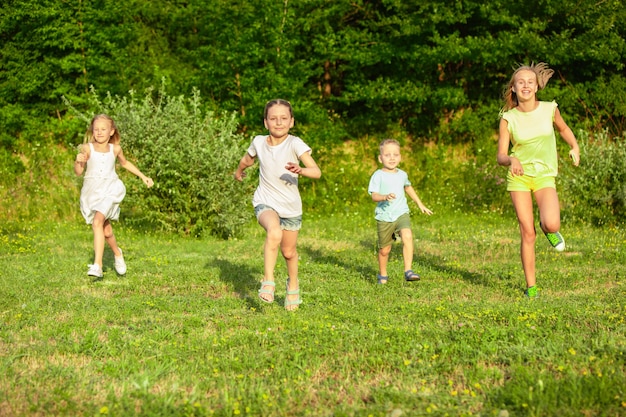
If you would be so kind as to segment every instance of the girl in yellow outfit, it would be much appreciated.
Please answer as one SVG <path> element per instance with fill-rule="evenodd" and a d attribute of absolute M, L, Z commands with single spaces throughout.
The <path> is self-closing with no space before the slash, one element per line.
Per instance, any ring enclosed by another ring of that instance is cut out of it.
<path fill-rule="evenodd" d="M 519 66 L 514 72 L 504 92 L 504 106 L 501 113 L 497 159 L 498 164 L 509 167 L 507 178 L 507 189 L 510 193 L 519 223 L 521 238 L 521 259 L 527 285 L 526 296 L 533 298 L 537 296 L 535 269 L 535 247 L 536 233 L 533 212 L 532 192 L 539 208 L 540 226 L 550 243 L 557 251 L 565 250 L 565 242 L 560 232 L 560 209 L 555 180 L 558 169 L 555 128 L 571 148 L 569 153 L 574 165 L 578 166 L 580 158 L 579 146 L 573 133 L 563 119 L 555 102 L 545 102 L 537 100 L 536 94 L 539 89 L 543 89 L 554 72 L 544 63 Z"/>

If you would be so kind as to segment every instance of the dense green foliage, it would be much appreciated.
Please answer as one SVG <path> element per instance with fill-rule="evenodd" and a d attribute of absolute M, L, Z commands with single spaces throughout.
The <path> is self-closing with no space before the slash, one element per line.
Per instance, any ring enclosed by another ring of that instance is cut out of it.
<path fill-rule="evenodd" d="M 0 415 L 13 417 L 40 416 L 216 416 L 491 417 L 588 416 L 618 417 L 626 412 L 626 284 L 625 228 L 607 228 L 605 234 L 588 225 L 569 222 L 562 225 L 569 251 L 557 254 L 542 235 L 537 242 L 537 267 L 540 298 L 533 301 L 523 298 L 524 279 L 519 260 L 517 223 L 511 210 L 504 214 L 412 216 L 416 244 L 415 269 L 423 276 L 420 282 L 404 283 L 400 244 L 393 247 L 389 264 L 390 282 L 384 287 L 376 285 L 375 224 L 372 215 L 307 216 L 299 239 L 300 275 L 303 303 L 295 314 L 284 311 L 285 281 L 278 282 L 275 303 L 269 306 L 258 299 L 259 282 L 263 273 L 263 228 L 251 222 L 244 239 L 187 239 L 173 234 L 145 232 L 121 225 L 115 232 L 126 256 L 128 271 L 125 277 L 115 276 L 112 251 L 105 251 L 103 280 L 93 282 L 86 274 L 86 266 L 92 259 L 92 233 L 89 226 L 59 222 L 0 224 Z M 285 263 L 278 262 L 277 277 L 286 277 Z"/>
<path fill-rule="evenodd" d="M 596 225 L 602 226 L 626 220 L 626 136 L 619 138 L 611 138 L 605 131 L 593 136 L 580 133 L 579 138 L 581 152 L 584 157 L 579 168 L 573 168 L 566 163 L 562 164 L 564 171 L 562 177 L 566 179 L 560 183 L 566 199 L 565 213 L 577 219 L 589 222 Z"/>
<path fill-rule="evenodd" d="M 207 232 L 226 238 L 237 235 L 242 225 L 248 221 L 250 212 L 241 209 L 247 205 L 249 188 L 242 186 L 234 180 L 233 173 L 248 144 L 236 131 L 237 125 L 234 114 L 203 113 L 199 92 L 195 90 L 190 98 L 168 96 L 163 85 L 158 92 L 147 91 L 144 97 L 133 94 L 122 98 L 109 95 L 101 100 L 95 91 L 90 96 L 93 108 L 99 113 L 108 114 L 115 120 L 123 139 L 121 144 L 127 155 L 135 155 L 143 171 L 155 179 L 155 185 L 148 190 L 139 181 L 127 180 L 128 197 L 125 204 L 136 211 L 129 220 L 157 226 L 162 230 L 174 231 L 197 236 Z M 82 116 L 87 127 L 92 116 Z"/>
<path fill-rule="evenodd" d="M 598 224 L 623 221 L 623 200 L 618 188 L 625 174 L 619 163 L 602 173 L 593 172 L 596 162 L 618 161 L 626 127 L 626 9 L 620 0 L 548 0 L 525 2 L 464 0 L 454 1 L 347 0 L 257 1 L 194 0 L 184 1 L 154 0 L 57 3 L 51 0 L 6 0 L 0 7 L 0 189 L 3 207 L 22 197 L 49 193 L 60 215 L 68 206 L 55 200 L 68 201 L 68 191 L 75 185 L 63 171 L 62 146 L 71 150 L 86 127 L 60 98 L 65 95 L 77 110 L 88 115 L 98 111 L 90 97 L 92 88 L 120 102 L 137 100 L 129 92 L 153 91 L 164 79 L 168 97 L 180 103 L 203 97 L 196 110 L 224 128 L 224 135 L 242 134 L 242 145 L 262 129 L 261 114 L 266 100 L 280 96 L 292 101 L 296 115 L 295 133 L 311 145 L 324 173 L 320 181 L 303 181 L 303 193 L 307 206 L 328 213 L 370 209 L 365 190 L 367 179 L 376 166 L 375 147 L 384 136 L 397 137 L 405 146 L 405 168 L 431 205 L 465 211 L 501 211 L 508 200 L 501 186 L 503 170 L 495 165 L 495 139 L 501 92 L 517 62 L 547 61 L 557 72 L 539 98 L 557 101 L 566 120 L 582 138 L 604 134 L 616 145 L 609 148 L 593 148 L 600 142 L 590 140 L 582 154 L 583 170 L 564 173 L 564 182 L 576 175 L 576 187 L 563 187 L 562 199 L 573 209 L 587 206 L 586 194 L 598 195 L 598 210 L 609 210 L 593 216 Z M 170 152 L 162 152 L 157 181 L 159 192 L 202 193 L 197 205 L 206 204 L 207 190 L 189 189 L 189 178 L 200 185 L 203 172 L 190 165 L 180 171 L 180 158 L 165 170 L 163 165 Z M 181 213 L 176 222 L 193 235 L 216 224 L 215 218 L 200 220 L 180 200 L 159 213 L 158 225 L 171 225 L 173 212 Z M 123 132 L 129 143 L 153 145 L 151 123 L 162 124 L 149 116 L 145 120 L 133 119 L 132 132 Z M 189 144 L 189 124 L 170 116 L 166 130 Z M 128 154 L 152 167 L 158 157 L 138 148 Z M 144 190 L 132 191 L 128 208 L 143 211 Z M 590 175 L 602 175 L 612 196 L 599 195 Z M 33 204 L 13 205 L 10 212 L 40 212 Z M 225 176 L 231 174 L 230 155 L 218 167 Z M 163 209 L 164 194 L 144 204 Z M 236 224 L 217 231 L 219 235 L 230 235 Z M 172 156 L 179 157 L 192 148 L 180 147 Z M 615 158 L 603 158 L 604 152 L 617 152 Z"/>
<path fill-rule="evenodd" d="M 511 1 L 430 1 L 368 0 L 349 1 L 309 0 L 292 2 L 203 0 L 177 1 L 159 0 L 124 2 L 113 1 L 60 3 L 50 0 L 6 0 L 0 8 L 0 112 L 4 125 L 3 142 L 51 117 L 62 116 L 65 110 L 59 96 L 69 96 L 77 104 L 88 95 L 89 86 L 119 95 L 157 85 L 164 76 L 176 97 L 197 87 L 209 106 L 238 113 L 242 130 L 257 128 L 263 104 L 272 97 L 285 97 L 295 104 L 303 124 L 315 124 L 316 139 L 328 144 L 328 132 L 342 137 L 384 132 L 398 125 L 424 140 L 469 142 L 490 131 L 496 115 L 480 113 L 480 107 L 496 102 L 514 63 L 545 60 L 558 70 L 553 85 L 557 98 L 572 122 L 592 128 L 608 128 L 619 135 L 624 129 L 626 105 L 620 98 L 626 94 L 626 9 L 620 0 L 550 0 L 526 2 L 523 8 Z"/>

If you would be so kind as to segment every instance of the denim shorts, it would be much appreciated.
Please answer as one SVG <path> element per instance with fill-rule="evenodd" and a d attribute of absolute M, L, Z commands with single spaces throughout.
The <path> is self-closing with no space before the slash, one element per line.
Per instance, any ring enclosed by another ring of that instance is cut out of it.
<path fill-rule="evenodd" d="M 301 229 L 302 223 L 302 215 L 290 218 L 284 218 L 279 216 L 281 230 L 293 231 L 297 231 Z M 258 221 L 260 215 L 265 211 L 270 210 L 276 212 L 272 207 L 262 204 L 260 204 L 254 207 L 255 215 Z"/>
<path fill-rule="evenodd" d="M 544 188 L 552 188 L 556 189 L 555 180 L 555 176 L 541 176 L 533 177 L 526 175 L 514 176 L 509 172 L 507 175 L 507 191 L 530 191 L 534 192 Z"/>

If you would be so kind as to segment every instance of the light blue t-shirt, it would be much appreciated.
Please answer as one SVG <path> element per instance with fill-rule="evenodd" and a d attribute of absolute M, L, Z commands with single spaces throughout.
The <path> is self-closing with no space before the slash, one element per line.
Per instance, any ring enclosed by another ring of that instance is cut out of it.
<path fill-rule="evenodd" d="M 409 212 L 409 208 L 404 187 L 411 186 L 407 172 L 397 168 L 396 172 L 386 172 L 380 169 L 372 174 L 368 188 L 368 192 L 370 195 L 375 192 L 384 195 L 392 193 L 395 194 L 395 199 L 391 201 L 386 201 L 378 202 L 375 211 L 375 219 L 379 221 L 392 222 L 396 220 L 402 215 Z"/>

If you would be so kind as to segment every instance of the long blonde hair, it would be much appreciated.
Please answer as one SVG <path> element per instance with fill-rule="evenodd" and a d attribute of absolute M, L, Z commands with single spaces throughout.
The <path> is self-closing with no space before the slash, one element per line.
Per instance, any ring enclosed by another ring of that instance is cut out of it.
<path fill-rule="evenodd" d="M 87 130 L 84 137 L 84 142 L 85 144 L 93 141 L 93 129 L 94 123 L 98 120 L 103 119 L 107 120 L 111 123 L 111 127 L 114 129 L 114 133 L 109 139 L 108 143 L 115 144 L 119 144 L 121 139 L 119 131 L 116 125 L 114 120 L 109 116 L 105 114 L 98 114 L 93 117 Z"/>
<path fill-rule="evenodd" d="M 550 69 L 547 63 L 540 62 L 536 64 L 532 63 L 528 65 L 523 64 L 518 66 L 513 73 L 509 82 L 504 90 L 503 95 L 504 105 L 500 113 L 502 113 L 516 107 L 519 104 L 516 93 L 513 92 L 512 88 L 514 85 L 517 74 L 521 71 L 527 70 L 535 73 L 537 79 L 538 91 L 544 88 L 554 73 L 554 70 Z"/>

